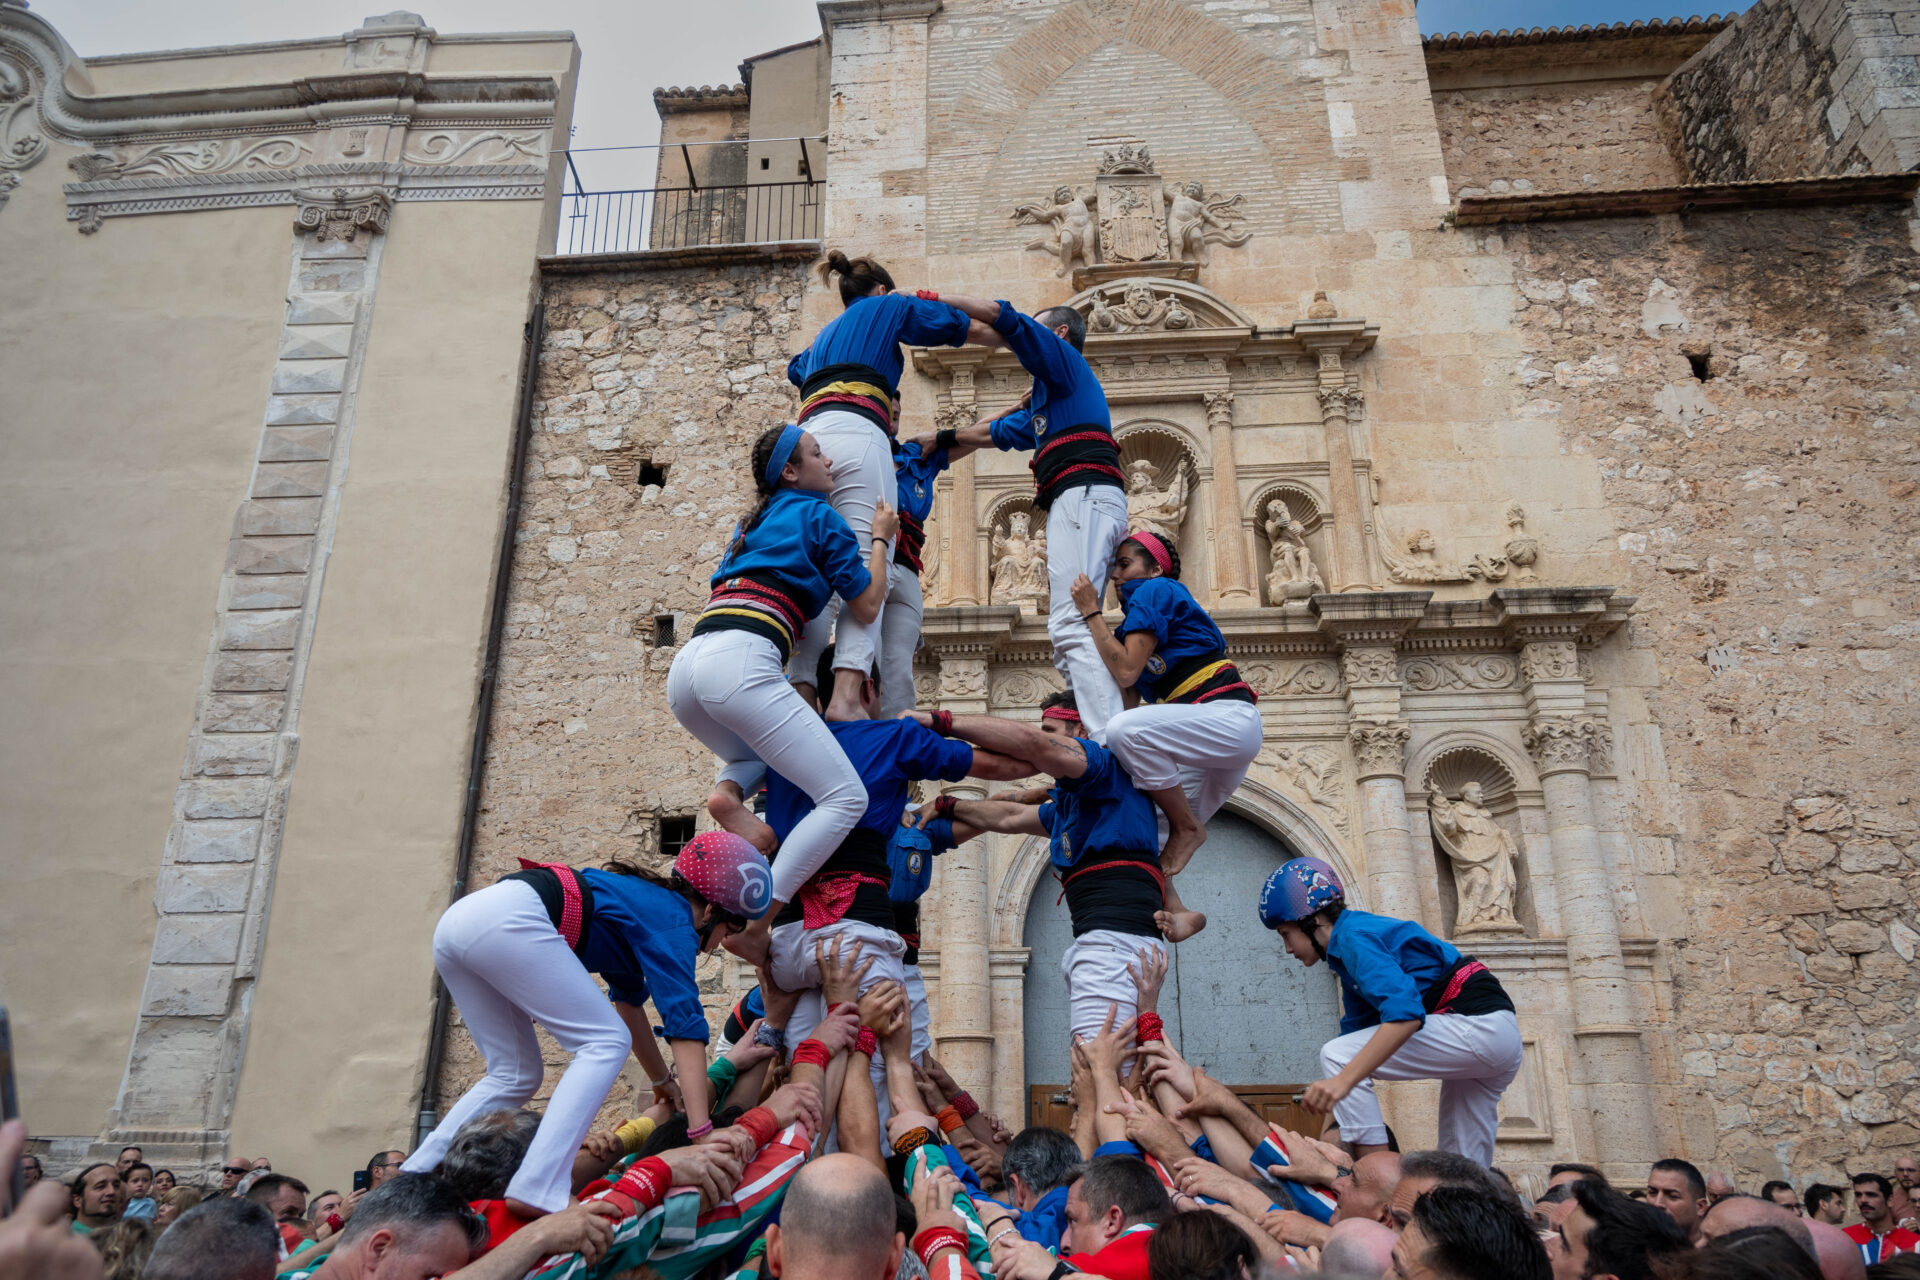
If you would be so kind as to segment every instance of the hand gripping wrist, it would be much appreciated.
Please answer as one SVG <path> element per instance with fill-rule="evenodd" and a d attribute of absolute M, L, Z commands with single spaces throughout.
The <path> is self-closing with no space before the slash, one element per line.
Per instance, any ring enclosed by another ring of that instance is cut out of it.
<path fill-rule="evenodd" d="M 1152 1041 L 1165 1039 L 1163 1021 L 1155 1012 L 1141 1012 L 1139 1017 L 1136 1033 L 1136 1041 L 1143 1044 Z"/>
<path fill-rule="evenodd" d="M 928 712 L 932 729 L 943 736 L 951 737 L 953 733 L 953 712 L 942 709 L 936 709 Z"/>
<path fill-rule="evenodd" d="M 856 1038 L 853 1051 L 871 1058 L 876 1052 L 878 1043 L 877 1035 L 872 1028 L 863 1026 L 860 1030 Z"/>
<path fill-rule="evenodd" d="M 933 1226 L 922 1230 L 914 1237 L 914 1251 L 930 1274 L 934 1272 L 934 1260 L 938 1253 L 947 1249 L 957 1249 L 964 1255 L 966 1248 L 965 1238 L 951 1227 Z"/>
<path fill-rule="evenodd" d="M 950 819 L 954 817 L 954 813 L 958 802 L 957 797 L 950 793 L 943 793 L 934 800 L 934 812 L 936 817 Z"/>
<path fill-rule="evenodd" d="M 950 1101 L 953 1107 L 963 1121 L 970 1118 L 979 1112 L 979 1107 L 968 1091 L 963 1090 Z"/>

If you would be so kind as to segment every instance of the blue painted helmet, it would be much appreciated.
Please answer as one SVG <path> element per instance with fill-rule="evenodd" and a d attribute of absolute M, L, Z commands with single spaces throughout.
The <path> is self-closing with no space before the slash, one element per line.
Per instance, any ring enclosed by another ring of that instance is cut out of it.
<path fill-rule="evenodd" d="M 1259 910 L 1263 925 L 1270 930 L 1281 923 L 1297 922 L 1333 903 L 1344 902 L 1344 889 L 1334 869 L 1322 860 L 1302 857 L 1288 861 L 1270 875 L 1262 891 Z"/>

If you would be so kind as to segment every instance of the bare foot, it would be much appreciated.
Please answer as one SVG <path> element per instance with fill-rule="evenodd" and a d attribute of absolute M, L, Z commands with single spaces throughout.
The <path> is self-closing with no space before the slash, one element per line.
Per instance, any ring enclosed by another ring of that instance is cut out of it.
<path fill-rule="evenodd" d="M 1160 860 L 1160 868 L 1165 875 L 1174 875 L 1180 872 L 1207 838 L 1207 832 L 1204 826 L 1196 825 L 1190 828 L 1175 827 L 1171 830 Z"/>
<path fill-rule="evenodd" d="M 1162 910 L 1155 913 L 1155 922 L 1168 942 L 1176 944 L 1190 938 L 1205 928 L 1207 921 L 1205 914 L 1191 910 L 1172 911 Z"/>
<path fill-rule="evenodd" d="M 750 810 L 739 795 L 729 788 L 717 788 L 710 796 L 707 805 L 710 816 L 725 830 L 744 838 L 764 855 L 771 857 L 777 849 L 777 840 L 774 832 Z"/>
<path fill-rule="evenodd" d="M 837 697 L 832 700 L 821 714 L 828 722 L 849 722 L 863 720 L 868 718 L 856 699 L 843 701 Z"/>

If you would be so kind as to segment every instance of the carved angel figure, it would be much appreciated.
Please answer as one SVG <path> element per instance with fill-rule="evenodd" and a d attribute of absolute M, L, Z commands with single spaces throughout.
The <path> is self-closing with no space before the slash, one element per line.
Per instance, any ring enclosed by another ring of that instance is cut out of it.
<path fill-rule="evenodd" d="M 1381 528 L 1380 550 L 1388 565 L 1390 578 L 1397 583 L 1441 583 L 1466 581 L 1469 575 L 1458 565 L 1440 561 L 1436 553 L 1436 542 L 1431 532 L 1425 528 L 1415 529 L 1400 545 L 1404 550 L 1395 547 L 1397 539 L 1386 534 L 1384 521 Z"/>
<path fill-rule="evenodd" d="M 1130 529 L 1146 529 L 1170 543 L 1177 541 L 1178 531 L 1184 524 L 1188 509 L 1189 481 L 1184 463 L 1175 464 L 1173 478 L 1165 488 L 1160 487 L 1157 470 L 1150 460 L 1142 458 L 1129 463 L 1127 469 L 1127 491 L 1128 521 Z"/>
<path fill-rule="evenodd" d="M 1032 533 L 1030 516 L 1025 511 L 1016 511 L 1009 516 L 1007 530 L 994 532 L 991 543 L 992 560 L 990 602 L 994 604 L 1021 604 L 1025 602 L 1045 602 L 1049 597 L 1046 573 L 1044 533 Z"/>
<path fill-rule="evenodd" d="M 1206 195 L 1202 183 L 1195 181 L 1178 188 L 1167 188 L 1162 195 L 1168 206 L 1167 227 L 1170 254 L 1174 260 L 1189 259 L 1201 265 L 1209 265 L 1208 244 L 1221 243 L 1234 247 L 1246 244 L 1252 233 L 1232 226 L 1242 215 L 1243 196 Z"/>
<path fill-rule="evenodd" d="M 1268 581 L 1269 602 L 1276 605 L 1305 599 L 1328 590 L 1324 578 L 1314 563 L 1304 537 L 1304 528 L 1281 499 L 1275 499 L 1268 505 L 1265 528 L 1270 543 L 1271 565 Z"/>
<path fill-rule="evenodd" d="M 1064 185 L 1056 188 L 1051 202 L 1043 200 L 1023 201 L 1015 207 L 1012 216 L 1020 224 L 1050 224 L 1051 234 L 1029 242 L 1026 248 L 1056 253 L 1060 259 L 1056 275 L 1064 278 L 1072 271 L 1075 257 L 1089 267 L 1094 264 L 1096 230 L 1090 208 L 1097 200 L 1092 190 L 1087 188 L 1076 190 Z"/>
<path fill-rule="evenodd" d="M 1462 787 L 1460 800 L 1452 801 L 1437 791 L 1429 800 L 1434 833 L 1453 866 L 1458 899 L 1453 935 L 1517 933 L 1522 931 L 1512 911 L 1516 890 L 1515 862 L 1519 853 L 1513 837 L 1495 821 L 1483 802 L 1482 787 L 1471 781 Z"/>

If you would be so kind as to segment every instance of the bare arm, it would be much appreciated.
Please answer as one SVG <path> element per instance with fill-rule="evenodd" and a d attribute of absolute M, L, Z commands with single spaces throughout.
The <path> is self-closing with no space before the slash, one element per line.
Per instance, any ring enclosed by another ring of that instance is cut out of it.
<path fill-rule="evenodd" d="M 1007 782 L 1019 780 L 1031 776 L 1036 770 L 1032 763 L 977 746 L 973 753 L 973 764 L 969 771 L 969 776 L 986 780 Z"/>
<path fill-rule="evenodd" d="M 871 579 L 866 590 L 846 602 L 847 607 L 861 623 L 871 623 L 879 614 L 881 606 L 889 589 L 889 570 L 892 554 L 890 542 L 897 529 L 897 513 L 882 499 L 877 499 L 875 506 L 870 537 L 868 567 Z"/>
<path fill-rule="evenodd" d="M 1074 604 L 1088 626 L 1102 660 L 1121 689 L 1129 689 L 1135 685 L 1148 660 L 1157 649 L 1157 641 L 1150 632 L 1134 631 L 1122 641 L 1113 634 L 1100 610 L 1100 593 L 1088 577 L 1082 573 L 1070 588 Z"/>
<path fill-rule="evenodd" d="M 985 716 L 964 715 L 953 717 L 951 735 L 1003 755 L 1030 762 L 1033 768 L 1056 777 L 1077 778 L 1086 772 L 1086 752 L 1075 739 L 1045 733 L 1036 726 Z M 933 716 L 925 710 L 904 713 L 927 727 L 933 727 Z"/>
<path fill-rule="evenodd" d="M 990 328 L 1001 312 L 999 301 L 966 295 L 958 295 L 941 293 L 940 301 L 964 313 L 972 320 Z"/>
<path fill-rule="evenodd" d="M 1005 349 L 1006 344 L 999 334 L 992 328 L 990 323 L 984 323 L 977 319 L 970 319 L 969 329 L 967 337 L 967 345 L 978 345 L 990 348 Z"/>
<path fill-rule="evenodd" d="M 612 1003 L 615 1012 L 629 1031 L 633 1055 L 646 1072 L 650 1085 L 659 1081 L 669 1081 L 669 1071 L 646 1015 L 644 1008 L 616 1001 Z M 656 1097 L 672 1096 L 677 1105 L 677 1088 L 670 1082 L 665 1088 L 656 1086 L 653 1091 Z"/>
<path fill-rule="evenodd" d="M 1394 1055 L 1422 1027 L 1419 1021 L 1381 1022 L 1366 1044 L 1337 1076 L 1311 1084 L 1302 1101 L 1302 1106 L 1317 1114 L 1325 1114 Z"/>
<path fill-rule="evenodd" d="M 962 842 L 961 829 L 963 824 L 977 834 L 988 831 L 1010 834 L 1021 834 L 1045 836 L 1049 833 L 1040 820 L 1038 807 L 1001 801 L 963 800 L 956 803 L 953 816 L 955 824 L 955 842 Z"/>

